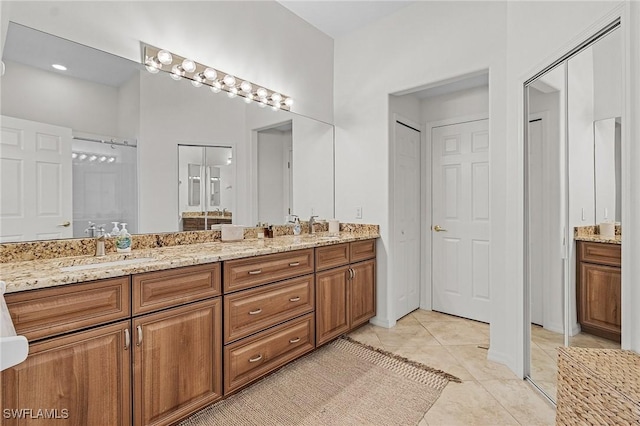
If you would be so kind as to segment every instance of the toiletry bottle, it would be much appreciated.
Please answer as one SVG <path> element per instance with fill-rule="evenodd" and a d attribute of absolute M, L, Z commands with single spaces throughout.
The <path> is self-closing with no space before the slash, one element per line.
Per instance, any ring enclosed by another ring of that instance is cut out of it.
<path fill-rule="evenodd" d="M 121 223 L 122 228 L 116 238 L 116 244 L 117 252 L 122 253 L 127 253 L 131 251 L 131 236 L 128 232 L 126 228 L 127 223 Z"/>
<path fill-rule="evenodd" d="M 299 217 L 294 215 L 294 219 L 293 224 L 294 222 L 293 230 L 295 236 L 300 235 L 301 231 L 301 226 L 300 222 Z"/>
<path fill-rule="evenodd" d="M 111 237 L 116 237 L 119 235 L 120 231 L 120 230 L 118 227 L 119 222 L 111 222 L 114 226 L 110 234 Z"/>

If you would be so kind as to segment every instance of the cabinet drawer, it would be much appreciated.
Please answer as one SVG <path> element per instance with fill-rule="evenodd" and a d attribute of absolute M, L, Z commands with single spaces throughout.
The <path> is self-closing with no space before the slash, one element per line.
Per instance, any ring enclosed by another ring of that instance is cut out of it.
<path fill-rule="evenodd" d="M 248 338 L 239 341 L 225 347 L 224 352 L 224 390 L 225 394 L 232 392 L 307 352 L 314 350 L 314 325 L 313 314 L 309 314 Z"/>
<path fill-rule="evenodd" d="M 272 254 L 250 258 L 225 261 L 224 266 L 224 289 L 225 293 L 245 289 L 272 282 L 307 274 L 312 273 L 314 269 L 313 249 L 306 249 L 290 252 Z"/>
<path fill-rule="evenodd" d="M 370 240 L 356 241 L 350 243 L 350 262 L 353 263 L 365 260 L 372 259 L 376 257 L 376 242 L 375 238 Z"/>
<path fill-rule="evenodd" d="M 129 317 L 130 313 L 130 285 L 128 276 L 119 278 L 109 279 L 86 283 L 62 286 L 51 288 L 7 294 L 6 301 L 17 333 L 25 336 L 31 341 Z"/>
<path fill-rule="evenodd" d="M 221 270 L 219 262 L 205 265 L 192 266 L 162 271 L 137 274 L 132 276 L 133 288 L 133 315 L 150 312 L 169 307 L 216 296 L 221 294 Z"/>
<path fill-rule="evenodd" d="M 308 275 L 303 277 L 293 279 L 277 284 L 273 284 L 253 289 L 243 291 L 224 296 L 225 327 L 225 343 L 231 342 L 282 322 L 314 310 L 314 275 Z"/>
<path fill-rule="evenodd" d="M 602 264 L 621 267 L 621 245 L 604 243 L 601 243 L 578 241 L 578 251 L 581 261 Z"/>
<path fill-rule="evenodd" d="M 340 244 L 320 247 L 316 248 L 316 270 L 319 271 L 341 266 L 345 265 L 349 263 L 349 243 Z"/>

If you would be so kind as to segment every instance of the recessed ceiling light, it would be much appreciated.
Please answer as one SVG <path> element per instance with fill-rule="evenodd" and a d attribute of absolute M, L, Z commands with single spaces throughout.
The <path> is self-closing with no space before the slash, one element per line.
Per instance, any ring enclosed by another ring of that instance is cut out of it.
<path fill-rule="evenodd" d="M 57 64 L 53 64 L 52 67 L 57 70 L 64 71 L 68 70 L 66 69 L 68 68 L 63 65 Z"/>

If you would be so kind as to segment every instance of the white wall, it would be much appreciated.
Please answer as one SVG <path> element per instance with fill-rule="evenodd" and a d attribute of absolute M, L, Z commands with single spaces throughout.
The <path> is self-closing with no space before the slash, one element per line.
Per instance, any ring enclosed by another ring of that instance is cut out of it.
<path fill-rule="evenodd" d="M 287 166 L 288 152 L 292 144 L 291 131 L 266 130 L 258 132 L 258 164 L 257 168 L 258 178 L 258 216 L 261 221 L 271 224 L 283 224 L 288 211 L 285 206 L 289 205 L 289 172 Z"/>
<path fill-rule="evenodd" d="M 8 61 L 6 65 L 6 73 L 0 80 L 2 84 L 0 102 L 2 114 L 14 117 L 71 128 L 76 131 L 107 135 L 131 137 L 135 135 L 119 135 L 118 130 L 118 117 L 116 113 L 116 106 L 119 101 L 118 88 L 69 77 Z"/>
<path fill-rule="evenodd" d="M 293 111 L 329 122 L 333 122 L 333 40 L 276 2 L 258 1 L 119 1 L 47 1 L 37 2 L 3 1 L 1 6 L 2 34 L 4 40 L 9 20 L 139 62 L 141 41 L 185 56 L 293 97 Z"/>
<path fill-rule="evenodd" d="M 397 112 L 389 105 L 388 94 L 487 69 L 490 73 L 489 82 L 492 89 L 489 105 L 492 117 L 505 115 L 505 94 L 506 4 L 494 2 L 453 3 L 449 2 L 418 2 L 400 10 L 396 13 L 335 41 L 335 55 L 336 175 L 338 184 L 336 197 L 337 217 L 343 221 L 357 221 L 381 224 L 381 236 L 378 245 L 377 315 L 373 322 L 384 325 L 394 324 L 393 299 L 393 285 L 388 252 L 391 246 L 391 190 L 389 156 L 390 112 Z M 492 212 L 499 222 L 503 222 L 505 209 L 498 206 L 503 197 L 495 188 L 492 197 Z M 491 138 L 503 144 L 505 125 L 503 120 L 491 121 Z M 504 241 L 491 236 L 498 251 L 492 253 L 493 264 L 502 265 L 501 257 Z M 355 220 L 354 213 L 357 206 L 362 206 L 363 220 Z M 495 176 L 495 171 L 491 181 L 504 183 L 504 178 Z M 499 275 L 492 273 L 492 281 L 500 280 Z M 492 348 L 499 349 L 493 342 L 494 337 L 492 332 Z M 497 172 L 503 166 L 498 163 Z"/>
<path fill-rule="evenodd" d="M 489 113 L 489 90 L 488 86 L 481 86 L 439 96 L 431 97 L 422 100 L 421 105 L 421 112 L 424 122 L 433 122 L 452 118 L 469 116 Z"/>

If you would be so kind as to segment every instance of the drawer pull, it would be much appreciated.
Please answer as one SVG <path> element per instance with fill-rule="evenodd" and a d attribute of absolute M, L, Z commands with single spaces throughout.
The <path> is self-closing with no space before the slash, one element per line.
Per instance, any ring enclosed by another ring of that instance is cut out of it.
<path fill-rule="evenodd" d="M 259 270 L 249 271 L 248 274 L 251 275 L 257 275 L 261 273 L 262 272 L 260 268 Z"/>
<path fill-rule="evenodd" d="M 139 346 L 141 345 L 143 336 L 142 332 L 142 328 L 139 324 L 137 327 L 138 338 L 137 342 L 137 346 Z"/>
<path fill-rule="evenodd" d="M 290 265 L 288 266 L 292 267 L 299 266 L 300 264 L 300 262 L 293 262 L 288 264 Z"/>
<path fill-rule="evenodd" d="M 248 363 L 252 363 L 260 361 L 262 359 L 262 355 L 258 355 L 258 356 L 254 358 L 250 358 L 248 361 L 250 362 Z"/>
<path fill-rule="evenodd" d="M 298 336 L 297 338 L 291 339 L 289 340 L 290 344 L 296 343 L 300 341 L 301 340 Z"/>
<path fill-rule="evenodd" d="M 124 330 L 125 336 L 125 344 L 124 349 L 126 350 L 129 348 L 130 344 L 130 333 L 128 328 Z"/>
<path fill-rule="evenodd" d="M 249 312 L 249 315 L 256 315 L 262 312 L 262 310 L 260 307 L 259 309 L 252 311 Z"/>
<path fill-rule="evenodd" d="M 292 302 L 296 302 L 300 300 L 300 297 L 298 296 L 296 297 L 294 297 L 289 299 L 291 303 Z"/>

